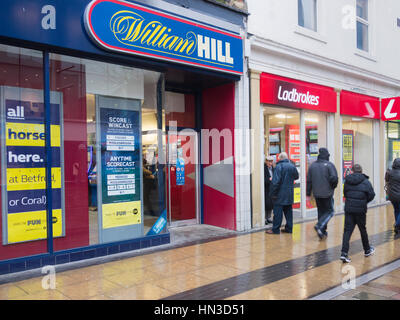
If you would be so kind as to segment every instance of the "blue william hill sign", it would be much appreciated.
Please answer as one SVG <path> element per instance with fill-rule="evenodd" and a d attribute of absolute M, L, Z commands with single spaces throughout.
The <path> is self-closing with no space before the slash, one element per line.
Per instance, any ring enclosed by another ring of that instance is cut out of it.
<path fill-rule="evenodd" d="M 243 71 L 243 39 L 238 35 L 220 30 L 188 19 L 175 16 L 130 2 L 117 0 L 94 0 L 87 6 L 84 17 L 85 24 L 87 31 L 95 43 L 102 48 L 114 52 L 119 52 L 175 62 L 240 75 Z"/>

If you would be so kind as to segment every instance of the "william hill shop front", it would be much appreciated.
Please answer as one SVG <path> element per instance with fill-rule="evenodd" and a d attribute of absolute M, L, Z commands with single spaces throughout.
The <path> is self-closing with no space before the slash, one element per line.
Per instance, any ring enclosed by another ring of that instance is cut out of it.
<path fill-rule="evenodd" d="M 37 268 L 50 264 L 59 264 L 169 243 L 169 226 L 207 223 L 231 229 L 235 228 L 235 196 L 233 192 L 228 196 L 208 183 L 207 168 L 224 159 L 199 162 L 202 151 L 200 131 L 204 129 L 234 129 L 235 85 L 243 72 L 243 52 L 239 26 L 212 17 L 213 25 L 207 24 L 206 13 L 196 13 L 162 1 L 157 8 L 145 6 L 140 2 L 96 0 L 47 1 L 43 0 L 4 0 L 0 16 L 0 70 L 1 158 L 0 275 Z M 227 206 L 216 215 L 213 206 L 224 200 Z M 223 172 L 234 185 L 233 166 Z M 232 144 L 229 152 L 222 153 L 227 157 L 234 157 Z M 214 118 L 219 115 L 225 115 L 217 125 Z"/>

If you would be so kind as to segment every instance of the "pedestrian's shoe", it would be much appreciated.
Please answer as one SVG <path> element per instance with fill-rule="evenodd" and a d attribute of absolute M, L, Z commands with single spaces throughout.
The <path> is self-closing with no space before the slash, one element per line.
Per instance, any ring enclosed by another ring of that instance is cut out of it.
<path fill-rule="evenodd" d="M 375 250 L 375 248 L 371 246 L 369 250 L 366 251 L 364 255 L 366 256 L 364 257 L 367 257 L 373 254 L 374 254 Z"/>
<path fill-rule="evenodd" d="M 348 254 L 344 253 L 342 253 L 340 257 L 340 260 L 344 263 L 350 263 L 351 261 L 351 260 L 348 256 Z"/>
<path fill-rule="evenodd" d="M 282 229 L 281 230 L 282 233 L 287 233 L 291 234 L 292 232 L 284 228 Z"/>
<path fill-rule="evenodd" d="M 274 222 L 272 220 L 267 218 L 266 220 L 268 224 L 270 224 Z"/>
<path fill-rule="evenodd" d="M 395 234 L 399 234 L 400 230 L 400 226 L 398 226 L 394 225 L 394 232 Z"/>
<path fill-rule="evenodd" d="M 318 237 L 322 240 L 324 236 L 323 232 L 315 225 L 314 228 L 317 233 Z"/>
<path fill-rule="evenodd" d="M 278 235 L 280 233 L 276 233 L 274 232 L 270 229 L 268 230 L 264 233 L 269 234 L 274 234 Z"/>

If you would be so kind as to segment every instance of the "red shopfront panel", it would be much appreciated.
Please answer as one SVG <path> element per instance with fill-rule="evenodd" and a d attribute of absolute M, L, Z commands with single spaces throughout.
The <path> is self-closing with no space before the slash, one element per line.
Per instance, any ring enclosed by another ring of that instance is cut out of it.
<path fill-rule="evenodd" d="M 400 118 L 400 97 L 396 97 L 392 98 L 382 99 L 381 119 L 384 121 L 388 121 L 399 120 Z"/>
<path fill-rule="evenodd" d="M 170 188 L 167 188 L 167 199 L 171 200 L 167 202 L 168 208 L 168 212 L 170 215 L 171 222 L 194 219 L 196 219 L 196 190 L 197 192 L 196 183 L 196 169 L 197 165 L 196 152 L 196 136 L 183 134 L 175 135 L 174 134 L 168 135 L 168 144 L 177 144 L 179 139 L 182 151 L 182 157 L 185 162 L 184 167 L 184 178 L 183 183 L 177 183 L 177 165 L 170 165 L 170 174 L 166 176 L 167 184 Z"/>
<path fill-rule="evenodd" d="M 203 173 L 204 184 L 203 187 L 203 205 L 204 223 L 232 230 L 236 229 L 235 179 L 234 156 L 234 128 L 235 86 L 233 82 L 229 84 L 220 86 L 204 90 L 202 99 L 202 130 L 211 130 L 216 129 L 221 134 L 225 129 L 225 133 L 230 132 L 231 136 L 229 143 L 225 144 L 223 139 L 220 140 L 221 144 L 219 150 L 213 149 L 211 139 L 205 142 L 202 134 L 202 151 Z M 228 160 L 226 164 L 219 164 L 223 160 Z M 219 152 L 219 157 L 215 156 L 214 152 Z M 208 144 L 205 149 L 205 143 Z M 208 152 L 204 151 L 208 148 Z"/>
<path fill-rule="evenodd" d="M 51 61 L 50 70 L 50 82 L 51 90 L 62 92 L 63 98 L 64 154 L 64 176 L 65 198 L 65 237 L 57 238 L 54 239 L 54 250 L 57 251 L 85 246 L 89 245 L 89 214 L 88 207 L 87 146 L 87 122 L 86 99 L 86 85 L 85 66 L 80 64 L 71 63 L 56 61 Z"/>
<path fill-rule="evenodd" d="M 184 94 L 184 110 L 181 112 L 166 112 L 165 119 L 167 126 L 169 126 L 171 122 L 176 121 L 176 126 L 179 128 L 195 128 L 195 96 L 192 94 Z"/>
<path fill-rule="evenodd" d="M 277 105 L 301 109 L 305 109 L 317 111 L 335 113 L 337 109 L 336 91 L 332 88 L 298 80 L 283 77 L 266 73 L 262 73 L 260 79 L 260 102 L 266 104 Z"/>
<path fill-rule="evenodd" d="M 340 98 L 340 114 L 344 115 L 360 117 L 374 119 L 380 119 L 380 107 L 379 98 L 347 91 L 341 91 Z"/>

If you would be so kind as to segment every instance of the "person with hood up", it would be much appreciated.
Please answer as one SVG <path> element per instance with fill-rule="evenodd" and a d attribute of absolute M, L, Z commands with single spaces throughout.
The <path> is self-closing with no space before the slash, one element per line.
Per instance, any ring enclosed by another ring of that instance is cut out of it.
<path fill-rule="evenodd" d="M 311 164 L 308 170 L 306 190 L 307 200 L 310 200 L 311 192 L 314 195 L 316 202 L 318 213 L 318 222 L 314 227 L 320 239 L 322 239 L 327 236 L 327 227 L 329 220 L 334 216 L 334 199 L 333 201 L 334 190 L 337 186 L 338 182 L 338 178 L 337 171 L 333 163 L 329 161 L 330 154 L 326 148 L 320 148 L 317 160 Z"/>
<path fill-rule="evenodd" d="M 344 207 L 345 215 L 344 232 L 343 237 L 341 255 L 340 259 L 345 263 L 351 262 L 351 260 L 348 256 L 349 246 L 350 239 L 356 225 L 358 226 L 360 233 L 365 257 L 372 255 L 375 251 L 374 247 L 370 246 L 366 229 L 366 223 L 367 203 L 373 200 L 375 196 L 375 193 L 367 175 L 362 173 L 362 166 L 355 164 L 352 170 L 353 173 L 347 176 L 344 185 L 345 209 Z"/>
<path fill-rule="evenodd" d="M 392 169 L 388 169 L 385 175 L 385 180 L 386 184 L 385 187 L 387 194 L 388 198 L 391 202 L 393 206 L 395 219 L 394 231 L 397 235 L 400 230 L 400 157 L 393 160 Z"/>
<path fill-rule="evenodd" d="M 273 203 L 273 225 L 272 230 L 267 230 L 266 233 L 271 234 L 281 234 L 279 232 L 292 233 L 293 225 L 293 214 L 292 207 L 294 200 L 294 181 L 300 177 L 294 164 L 289 160 L 286 152 L 279 153 L 279 155 L 271 183 L 270 189 L 270 193 Z M 283 215 L 285 215 L 286 223 L 285 227 L 281 230 L 280 229 L 282 223 Z"/>

